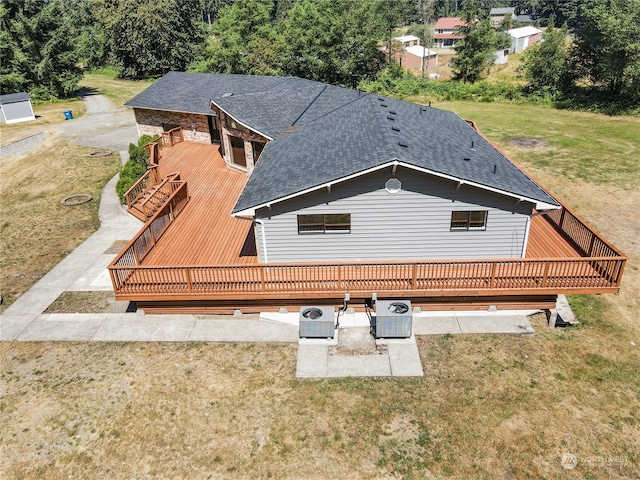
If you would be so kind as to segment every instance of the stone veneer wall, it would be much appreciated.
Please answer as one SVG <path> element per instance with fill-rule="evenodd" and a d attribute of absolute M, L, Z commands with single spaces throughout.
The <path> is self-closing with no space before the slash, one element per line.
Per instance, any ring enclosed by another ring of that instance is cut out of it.
<path fill-rule="evenodd" d="M 206 115 L 154 110 L 133 108 L 140 135 L 160 135 L 163 130 L 162 123 L 181 126 L 183 130 L 184 140 L 189 141 L 211 144 L 211 137 L 209 131 L 208 121 Z M 193 127 L 195 122 L 195 130 Z"/>

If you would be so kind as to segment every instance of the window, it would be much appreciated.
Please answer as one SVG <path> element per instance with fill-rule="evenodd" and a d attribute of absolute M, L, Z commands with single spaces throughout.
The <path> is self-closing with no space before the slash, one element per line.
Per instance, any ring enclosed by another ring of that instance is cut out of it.
<path fill-rule="evenodd" d="M 486 230 L 487 217 L 488 213 L 487 211 L 453 211 L 451 218 L 451 231 L 485 230 Z"/>
<path fill-rule="evenodd" d="M 233 136 L 229 136 L 231 146 L 232 154 L 232 159 L 233 163 L 242 167 L 246 167 L 247 166 L 244 146 L 245 144 L 243 139 L 238 137 Z"/>
<path fill-rule="evenodd" d="M 313 233 L 333 233 L 335 232 L 350 233 L 350 214 L 310 214 L 306 215 L 298 215 L 298 234 Z"/>

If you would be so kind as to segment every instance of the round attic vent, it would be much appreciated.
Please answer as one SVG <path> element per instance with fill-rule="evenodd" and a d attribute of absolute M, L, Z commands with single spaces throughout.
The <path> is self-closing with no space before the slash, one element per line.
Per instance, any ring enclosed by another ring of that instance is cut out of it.
<path fill-rule="evenodd" d="M 323 314 L 322 310 L 321 310 L 317 308 L 306 308 L 302 313 L 303 318 L 308 318 L 314 320 L 320 318 Z"/>
<path fill-rule="evenodd" d="M 401 182 L 396 178 L 390 178 L 385 184 L 385 188 L 388 193 L 392 193 L 392 194 L 396 193 L 401 190 Z"/>
<path fill-rule="evenodd" d="M 398 314 L 402 314 L 407 313 L 409 309 L 408 305 L 402 302 L 393 302 L 388 305 L 388 309 L 390 313 Z"/>

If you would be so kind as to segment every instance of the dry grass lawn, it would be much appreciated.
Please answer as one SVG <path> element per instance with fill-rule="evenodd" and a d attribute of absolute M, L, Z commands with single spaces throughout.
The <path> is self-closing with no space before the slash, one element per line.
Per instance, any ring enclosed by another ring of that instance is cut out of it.
<path fill-rule="evenodd" d="M 457 103 L 444 105 L 479 123 L 479 127 L 552 191 L 558 194 L 630 257 L 620 296 L 578 296 L 571 299 L 581 324 L 568 330 L 548 330 L 541 314 L 532 319 L 535 337 L 484 335 L 419 337 L 417 341 L 426 377 L 418 379 L 345 379 L 296 381 L 296 346 L 259 344 L 57 343 L 0 343 L 0 477 L 10 479 L 129 478 L 231 478 L 326 479 L 432 478 L 539 479 L 591 478 L 634 479 L 640 478 L 640 275 L 640 235 L 635 217 L 639 194 L 640 120 L 507 105 Z M 11 267 L 35 277 L 48 268 L 35 264 L 55 261 L 72 244 L 56 238 L 57 225 L 75 225 L 57 205 L 65 185 L 77 185 L 82 179 L 68 168 L 53 176 L 58 187 L 47 189 L 48 181 L 38 178 L 44 167 L 10 168 L 2 162 L 3 198 L 31 208 L 16 209 L 31 218 L 24 240 L 17 232 L 7 237 L 20 252 L 22 264 Z M 512 137 L 544 138 L 546 146 L 527 149 L 511 144 Z M 564 469 L 561 460 L 564 454 L 576 455 L 577 467 Z M 90 212 L 78 227 L 78 239 L 95 219 Z M 62 161 L 51 155 L 45 166 Z M 53 245 L 47 255 L 42 251 L 50 240 Z M 78 171 L 91 167 L 78 162 Z M 49 212 L 36 217 L 40 208 Z"/>

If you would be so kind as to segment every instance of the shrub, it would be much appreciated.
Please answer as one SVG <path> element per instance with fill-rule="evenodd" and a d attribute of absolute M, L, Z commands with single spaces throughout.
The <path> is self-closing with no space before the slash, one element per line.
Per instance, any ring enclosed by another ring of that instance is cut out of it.
<path fill-rule="evenodd" d="M 122 204 L 126 203 L 124 195 L 137 181 L 147 170 L 149 166 L 149 151 L 144 147 L 149 143 L 157 138 L 149 135 L 143 135 L 138 141 L 138 145 L 131 143 L 129 146 L 129 159 L 125 164 L 120 172 L 119 179 L 116 185 L 116 191 Z"/>

